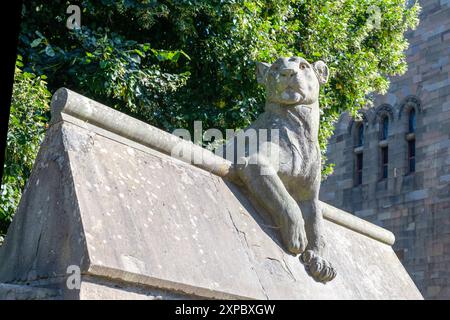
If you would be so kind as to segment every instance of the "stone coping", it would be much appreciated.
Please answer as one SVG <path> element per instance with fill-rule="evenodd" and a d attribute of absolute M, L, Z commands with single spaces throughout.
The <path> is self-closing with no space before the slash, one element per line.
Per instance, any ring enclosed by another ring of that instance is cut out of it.
<path fill-rule="evenodd" d="M 231 180 L 235 179 L 232 168 L 232 163 L 199 146 L 150 125 L 65 88 L 59 88 L 52 97 L 51 110 L 52 117 L 51 125 L 61 121 L 68 121 L 62 117 L 66 114 L 140 144 L 168 155 L 173 156 L 173 150 L 183 150 L 179 153 L 174 157 L 178 159 L 221 177 Z M 325 219 L 379 241 L 388 245 L 393 245 L 395 238 L 392 232 L 375 225 L 348 213 L 344 212 L 324 203 L 323 210 L 323 215 Z M 194 159 L 203 159 L 200 163 Z"/>

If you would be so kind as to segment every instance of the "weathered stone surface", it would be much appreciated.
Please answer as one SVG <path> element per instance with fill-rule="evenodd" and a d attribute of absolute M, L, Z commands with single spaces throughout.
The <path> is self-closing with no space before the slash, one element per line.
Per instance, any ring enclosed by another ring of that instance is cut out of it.
<path fill-rule="evenodd" d="M 32 300 L 53 299 L 57 299 L 61 294 L 59 290 L 44 288 L 20 285 L 8 284 L 0 283 L 0 300 Z"/>
<path fill-rule="evenodd" d="M 334 244 L 328 255 L 339 273 L 333 281 L 325 284 L 314 281 L 306 272 L 298 257 L 284 251 L 277 231 L 264 217 L 268 215 L 259 207 L 258 213 L 241 190 L 221 177 L 150 148 L 143 141 L 135 142 L 133 129 L 145 132 L 146 125 L 130 118 L 125 120 L 132 124 L 128 138 L 101 127 L 101 123 L 92 124 L 75 112 L 71 115 L 64 113 L 48 130 L 17 212 L 0 252 L 0 282 L 60 290 L 59 299 L 114 298 L 120 299 L 139 298 L 235 298 L 268 299 L 418 299 L 422 298 L 392 249 L 393 237 L 389 232 L 323 203 L 325 241 Z M 68 289 L 66 282 L 69 276 L 66 272 L 70 265 L 80 266 L 82 276 L 80 289 Z M 108 108 L 89 100 L 91 115 Z M 117 112 L 110 109 L 111 117 L 119 116 Z M 86 111 L 82 100 L 79 111 Z"/>

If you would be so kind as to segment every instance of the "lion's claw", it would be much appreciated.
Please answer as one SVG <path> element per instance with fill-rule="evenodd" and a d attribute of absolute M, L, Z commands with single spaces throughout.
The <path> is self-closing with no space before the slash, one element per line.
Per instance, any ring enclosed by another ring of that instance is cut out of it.
<path fill-rule="evenodd" d="M 336 277 L 337 273 L 334 267 L 326 260 L 317 255 L 311 250 L 307 250 L 300 256 L 300 260 L 302 261 L 306 268 L 309 274 L 317 281 L 324 283 L 328 282 L 332 280 Z"/>

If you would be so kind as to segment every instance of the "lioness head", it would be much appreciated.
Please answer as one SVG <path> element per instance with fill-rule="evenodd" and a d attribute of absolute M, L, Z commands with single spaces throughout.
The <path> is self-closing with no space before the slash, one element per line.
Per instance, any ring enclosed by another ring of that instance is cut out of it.
<path fill-rule="evenodd" d="M 263 84 L 266 89 L 266 94 L 267 102 L 274 103 L 282 105 L 311 104 L 318 101 L 320 85 L 324 84 L 328 81 L 329 71 L 327 66 L 322 60 L 311 64 L 301 57 L 292 57 L 288 58 L 278 58 L 272 65 L 265 63 L 257 62 L 257 77 L 258 83 Z"/>

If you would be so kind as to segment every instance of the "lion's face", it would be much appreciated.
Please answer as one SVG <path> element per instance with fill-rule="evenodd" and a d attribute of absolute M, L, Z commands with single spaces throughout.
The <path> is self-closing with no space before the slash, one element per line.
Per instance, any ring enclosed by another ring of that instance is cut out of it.
<path fill-rule="evenodd" d="M 258 63 L 258 81 L 266 86 L 267 101 L 271 103 L 276 103 L 282 105 L 311 104 L 317 101 L 319 96 L 320 85 L 326 82 L 328 78 L 328 67 L 321 61 L 311 64 L 304 59 L 299 57 L 292 57 L 290 58 L 280 58 L 271 65 L 263 63 Z"/>

